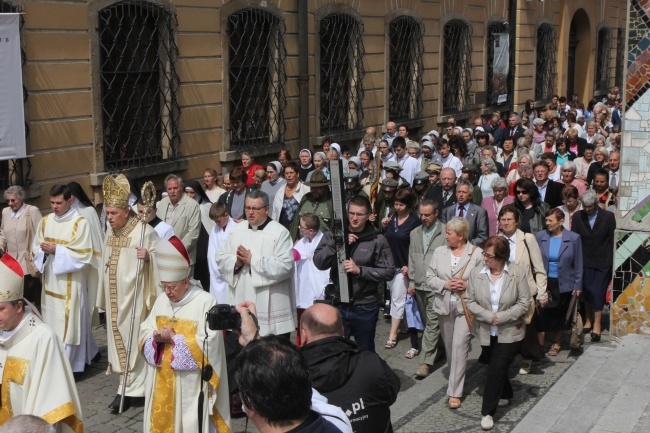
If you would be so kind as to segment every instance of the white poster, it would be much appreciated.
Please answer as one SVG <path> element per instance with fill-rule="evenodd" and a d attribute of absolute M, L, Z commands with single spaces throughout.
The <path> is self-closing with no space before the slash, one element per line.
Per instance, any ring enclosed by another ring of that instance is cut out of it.
<path fill-rule="evenodd" d="M 492 95 L 493 99 L 492 103 L 502 104 L 506 102 L 508 98 L 507 92 L 508 88 L 509 58 L 510 53 L 509 46 L 509 33 L 497 33 L 492 36 L 494 36 L 494 45 L 493 50 L 494 54 L 493 63 L 493 91 Z"/>
<path fill-rule="evenodd" d="M 20 15 L 13 13 L 1 13 L 0 18 L 0 160 L 26 158 L 26 147 L 24 114 L 23 91 L 20 39 Z"/>

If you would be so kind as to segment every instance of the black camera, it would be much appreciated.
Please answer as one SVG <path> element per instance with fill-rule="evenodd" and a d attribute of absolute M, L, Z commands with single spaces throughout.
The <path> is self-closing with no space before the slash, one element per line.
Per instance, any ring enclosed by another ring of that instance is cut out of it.
<path fill-rule="evenodd" d="M 241 315 L 237 312 L 235 307 L 227 304 L 219 304 L 214 306 L 208 311 L 207 316 L 208 325 L 211 330 L 216 330 L 241 329 Z"/>

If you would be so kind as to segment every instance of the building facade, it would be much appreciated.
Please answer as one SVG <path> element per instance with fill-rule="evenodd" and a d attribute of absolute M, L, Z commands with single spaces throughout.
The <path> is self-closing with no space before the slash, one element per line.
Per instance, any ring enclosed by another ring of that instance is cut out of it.
<path fill-rule="evenodd" d="M 0 0 L 0 13 L 22 12 L 21 32 L 28 159 L 6 162 L 0 166 L 5 187 L 13 182 L 27 186 L 30 200 L 45 210 L 48 206 L 47 190 L 55 183 L 78 181 L 101 203 L 101 181 L 107 173 L 118 171 L 139 179 L 152 179 L 160 189 L 163 176 L 174 171 L 188 179 L 200 177 L 207 166 L 226 173 L 238 163 L 242 151 L 248 150 L 262 163 L 274 159 L 280 149 L 289 148 L 294 158 L 302 147 L 318 150 L 323 136 L 356 146 L 368 125 L 382 130 L 388 119 L 407 124 L 414 138 L 445 123 L 452 114 L 461 125 L 497 109 L 505 113 L 520 110 L 528 98 L 543 106 L 553 94 L 577 94 L 585 102 L 616 84 L 622 85 L 627 4 L 626 0 L 345 0 L 284 1 L 280 0 L 80 0 L 58 1 Z"/>

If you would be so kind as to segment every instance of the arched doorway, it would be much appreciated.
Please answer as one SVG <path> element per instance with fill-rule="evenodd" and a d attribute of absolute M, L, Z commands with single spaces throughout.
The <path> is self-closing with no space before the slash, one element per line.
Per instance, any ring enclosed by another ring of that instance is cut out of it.
<path fill-rule="evenodd" d="M 568 52 L 567 91 L 566 97 L 570 100 L 573 93 L 577 93 L 581 100 L 588 100 L 591 96 L 592 90 L 590 84 L 593 80 L 590 54 L 592 42 L 590 21 L 588 16 L 584 9 L 578 9 L 575 14 L 571 22 L 569 37 Z"/>

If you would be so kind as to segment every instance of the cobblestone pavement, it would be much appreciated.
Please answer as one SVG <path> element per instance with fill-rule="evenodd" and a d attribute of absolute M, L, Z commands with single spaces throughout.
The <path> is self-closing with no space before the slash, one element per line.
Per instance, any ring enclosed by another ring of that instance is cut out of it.
<path fill-rule="evenodd" d="M 461 409 L 448 410 L 446 391 L 448 370 L 443 362 L 436 363 L 434 372 L 424 380 L 415 379 L 414 372 L 420 364 L 418 359 L 409 360 L 403 356 L 410 347 L 408 335 L 400 333 L 398 347 L 387 351 L 383 346 L 388 337 L 389 322 L 380 317 L 377 331 L 376 346 L 378 352 L 398 374 L 403 383 L 396 403 L 391 407 L 394 430 L 398 432 L 428 433 L 433 432 L 479 432 L 481 396 L 485 380 L 485 366 L 475 362 L 480 353 L 480 346 L 473 340 L 467 368 L 464 396 Z M 107 366 L 106 355 L 106 329 L 98 326 L 93 331 L 103 355 L 100 361 L 87 369 L 77 382 L 84 418 L 86 433 L 142 432 L 143 408 L 132 408 L 121 415 L 113 415 L 107 407 L 114 397 L 118 388 L 118 375 L 105 375 Z M 509 432 L 533 407 L 574 362 L 583 350 L 569 352 L 563 343 L 563 349 L 557 357 L 549 357 L 534 365 L 529 375 L 518 375 L 519 357 L 510 370 L 515 395 L 509 407 L 496 411 L 494 432 Z M 233 433 L 245 432 L 245 419 L 239 419 L 232 422 Z M 599 345 L 610 345 L 609 336 L 606 330 Z M 247 432 L 257 432 L 250 423 Z"/>

